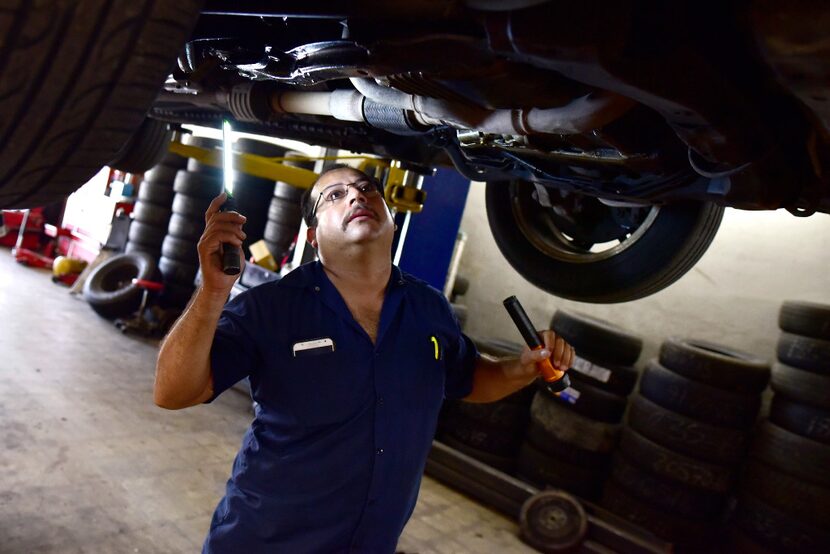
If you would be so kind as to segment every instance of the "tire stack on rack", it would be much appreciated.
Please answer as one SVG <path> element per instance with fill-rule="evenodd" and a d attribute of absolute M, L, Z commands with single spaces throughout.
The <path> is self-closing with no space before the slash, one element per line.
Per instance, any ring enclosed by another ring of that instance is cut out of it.
<path fill-rule="evenodd" d="M 151 255 L 157 261 L 161 254 L 161 245 L 167 230 L 174 195 L 173 184 L 177 172 L 187 166 L 187 159 L 172 153 L 167 153 L 160 163 L 145 173 L 142 181 L 139 186 L 137 200 L 134 207 L 126 246 L 125 253 L 144 252 Z"/>
<path fill-rule="evenodd" d="M 269 250 L 278 264 L 288 252 L 298 233 L 302 218 L 300 206 L 300 200 L 304 190 L 290 185 L 284 182 L 277 181 L 273 189 L 273 194 L 267 214 L 267 223 L 264 230 L 264 238 Z M 294 161 L 288 160 L 282 163 L 291 166 L 314 170 L 314 161 Z M 293 151 L 286 151 L 284 157 L 303 157 L 304 153 Z"/>
<path fill-rule="evenodd" d="M 801 302 L 784 302 L 779 313 L 779 326 L 782 331 L 777 348 L 778 361 L 772 369 L 772 388 L 774 392 L 769 419 L 761 425 L 754 442 L 751 457 L 743 476 L 735 517 L 734 541 L 737 548 L 761 548 L 777 552 L 830 552 L 830 306 Z"/>
<path fill-rule="evenodd" d="M 264 238 L 265 227 L 268 222 L 269 205 L 275 191 L 275 181 L 245 174 L 237 171 L 234 176 L 234 197 L 237 210 L 247 218 L 244 227 L 246 238 L 243 242 L 243 250 L 248 256 L 250 245 Z M 286 149 L 275 144 L 247 138 L 236 140 L 235 151 L 271 158 L 277 158 L 285 155 Z"/>
<path fill-rule="evenodd" d="M 659 357 L 648 364 L 641 377 L 639 394 L 632 397 L 628 419 L 602 500 L 605 507 L 683 548 L 696 548 L 717 543 L 720 539 L 725 508 L 747 450 L 750 432 L 756 420 L 761 403 L 761 394 L 769 382 L 770 371 L 767 363 L 748 354 L 704 341 L 669 339 L 662 344 Z"/>
<path fill-rule="evenodd" d="M 445 402 L 439 419 L 438 438 L 444 444 L 502 471 L 511 473 L 515 470 L 516 456 L 529 421 L 529 408 L 535 389 L 535 385 L 531 385 L 497 402 L 479 404 L 450 400 Z M 516 357 L 522 352 L 522 346 L 508 341 L 475 339 L 474 342 L 481 353 L 498 358 L 509 357 Z"/>
<path fill-rule="evenodd" d="M 550 485 L 567 490 L 588 499 L 598 499 L 608 474 L 612 452 L 617 444 L 628 395 L 636 384 L 637 372 L 633 366 L 642 351 L 642 339 L 612 324 L 592 317 L 558 310 L 554 316 L 550 327 L 573 346 L 577 356 L 569 372 L 571 386 L 555 397 L 542 387 L 536 394 L 531 407 L 531 419 L 527 435 L 520 451 L 517 471 L 522 478 L 537 485 Z"/>
<path fill-rule="evenodd" d="M 187 169 L 178 171 L 175 178 L 173 189 L 175 193 L 172 204 L 172 212 L 166 234 L 162 242 L 159 268 L 163 276 L 165 288 L 161 298 L 162 303 L 167 307 L 180 308 L 186 305 L 194 290 L 194 279 L 198 270 L 198 258 L 197 245 L 205 226 L 204 214 L 213 198 L 223 191 L 222 171 L 191 158 L 187 164 Z M 203 148 L 219 148 L 222 141 L 201 137 L 187 137 L 186 144 Z"/>

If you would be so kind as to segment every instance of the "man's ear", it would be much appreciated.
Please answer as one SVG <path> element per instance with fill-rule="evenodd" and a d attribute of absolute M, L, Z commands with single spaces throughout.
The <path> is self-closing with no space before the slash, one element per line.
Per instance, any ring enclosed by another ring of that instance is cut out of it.
<path fill-rule="evenodd" d="M 307 228 L 306 238 L 307 242 L 314 248 L 316 249 L 318 245 L 316 239 L 316 228 L 312 227 Z"/>

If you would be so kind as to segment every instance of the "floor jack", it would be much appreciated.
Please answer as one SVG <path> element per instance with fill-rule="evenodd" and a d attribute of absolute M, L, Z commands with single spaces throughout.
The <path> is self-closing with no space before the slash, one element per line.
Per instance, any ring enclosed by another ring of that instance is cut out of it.
<path fill-rule="evenodd" d="M 57 245 L 57 241 L 58 237 L 71 236 L 70 230 L 53 226 L 48 224 L 44 226 L 43 233 L 52 238 L 44 247 L 43 252 L 38 252 L 22 246 L 29 217 L 29 210 L 23 210 L 23 218 L 18 233 L 17 241 L 15 246 L 12 250 L 12 254 L 15 260 L 19 263 L 33 267 L 51 269 L 54 262 L 53 254 Z"/>
<path fill-rule="evenodd" d="M 114 324 L 124 334 L 132 332 L 148 337 L 158 333 L 162 334 L 166 332 L 169 323 L 171 323 L 169 311 L 149 305 L 151 294 L 161 294 L 164 289 L 164 284 L 160 282 L 133 278 L 132 283 L 142 290 L 142 297 L 140 306 L 133 316 L 127 319 L 116 319 Z"/>

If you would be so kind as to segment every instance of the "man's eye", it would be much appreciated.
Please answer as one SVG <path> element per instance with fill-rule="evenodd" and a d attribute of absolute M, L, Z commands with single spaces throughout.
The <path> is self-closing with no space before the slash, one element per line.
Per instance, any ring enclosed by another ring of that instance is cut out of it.
<path fill-rule="evenodd" d="M 331 191 L 327 196 L 327 200 L 332 201 L 337 200 L 343 197 L 344 193 L 344 191 L 339 189 L 338 189 Z"/>
<path fill-rule="evenodd" d="M 370 183 L 366 183 L 359 185 L 359 189 L 361 193 L 366 194 L 371 193 L 374 189 L 374 185 Z"/>

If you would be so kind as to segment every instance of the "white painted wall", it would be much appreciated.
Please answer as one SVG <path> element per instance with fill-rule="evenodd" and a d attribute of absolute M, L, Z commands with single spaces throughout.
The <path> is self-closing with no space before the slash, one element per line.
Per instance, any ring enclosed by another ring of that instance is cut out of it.
<path fill-rule="evenodd" d="M 782 210 L 774 212 L 749 212 L 727 209 L 719 232 L 709 250 L 693 269 L 670 287 L 652 296 L 628 303 L 605 305 L 581 303 L 560 299 L 538 289 L 523 279 L 505 260 L 498 249 L 487 224 L 483 183 L 472 183 L 460 229 L 469 235 L 458 273 L 470 278 L 470 288 L 463 302 L 468 305 L 467 333 L 482 337 L 495 336 L 521 340 L 500 302 L 509 295 L 517 295 L 535 324 L 547 327 L 555 310 L 561 308 L 576 310 L 609 320 L 642 336 L 646 344 L 638 366 L 655 355 L 661 341 L 669 336 L 705 339 L 753 353 L 769 360 L 773 359 L 778 332 L 777 315 L 781 302 L 790 298 L 830 303 L 830 215 L 818 214 L 808 218 L 797 218 Z"/>

